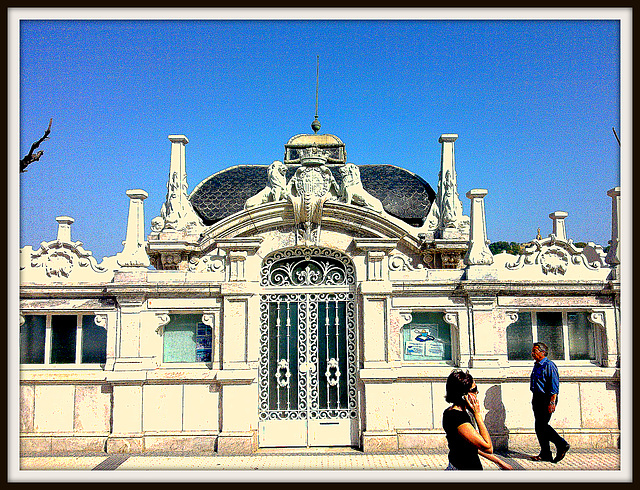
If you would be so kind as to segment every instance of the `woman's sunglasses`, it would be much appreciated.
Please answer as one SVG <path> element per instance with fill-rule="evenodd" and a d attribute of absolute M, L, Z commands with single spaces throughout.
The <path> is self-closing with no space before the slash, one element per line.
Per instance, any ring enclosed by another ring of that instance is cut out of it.
<path fill-rule="evenodd" d="M 477 387 L 476 387 L 469 389 L 469 393 L 477 394 L 478 392 L 478 391 Z"/>

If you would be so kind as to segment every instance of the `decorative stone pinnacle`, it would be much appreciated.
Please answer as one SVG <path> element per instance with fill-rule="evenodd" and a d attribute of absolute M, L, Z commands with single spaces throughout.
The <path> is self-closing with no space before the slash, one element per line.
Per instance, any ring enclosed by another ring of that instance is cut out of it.
<path fill-rule="evenodd" d="M 469 247 L 463 261 L 467 265 L 489 265 L 493 264 L 493 255 L 488 247 L 488 243 L 486 232 L 486 228 L 484 204 L 484 198 L 488 193 L 487 189 L 472 189 L 466 193 L 466 197 L 471 199 L 470 234 Z"/>
<path fill-rule="evenodd" d="M 144 231 L 144 212 L 143 201 L 148 197 L 148 193 L 141 189 L 134 189 L 126 191 L 126 195 L 130 198 L 128 219 L 125 242 L 123 251 L 116 255 L 118 265 L 122 267 L 148 267 L 150 263 L 145 250 Z"/>
<path fill-rule="evenodd" d="M 148 193 L 145 191 L 141 189 L 131 189 L 133 190 L 128 190 L 126 191 L 126 195 L 131 199 L 138 199 L 143 200 L 147 198 L 148 198 Z"/>
<path fill-rule="evenodd" d="M 159 216 L 153 219 L 151 223 L 151 229 L 155 232 L 170 230 L 183 231 L 188 230 L 195 231 L 204 225 L 195 212 L 188 198 L 188 187 L 186 171 L 186 145 L 189 141 L 185 135 L 169 135 L 168 138 L 171 142 L 170 161 L 169 179 L 167 183 L 167 195 Z"/>
<path fill-rule="evenodd" d="M 55 218 L 58 223 L 58 228 L 57 239 L 62 242 L 71 243 L 71 239 L 70 226 L 74 221 L 74 219 L 70 217 L 66 216 L 60 216 Z"/>
<path fill-rule="evenodd" d="M 458 134 L 442 134 L 438 140 L 441 145 L 441 160 L 436 197 L 423 224 L 423 229 L 441 238 L 453 239 L 458 238 L 467 241 L 469 230 L 469 217 L 463 215 L 462 203 L 459 197 L 457 187 L 457 177 L 455 167 L 455 155 L 454 142 L 458 139 Z"/>
<path fill-rule="evenodd" d="M 438 142 L 440 143 L 447 142 L 454 142 L 458 139 L 458 135 L 456 134 L 442 134 L 439 138 Z"/>
<path fill-rule="evenodd" d="M 615 187 L 607 192 L 607 195 L 612 198 L 612 226 L 611 239 L 609 242 L 610 248 L 605 259 L 606 263 L 614 267 L 620 264 L 619 240 L 620 202 L 620 187 Z"/>
<path fill-rule="evenodd" d="M 555 235 L 556 239 L 566 241 L 567 239 L 566 226 L 564 220 L 568 215 L 568 213 L 563 211 L 557 211 L 548 215 L 553 221 L 553 229 L 552 233 Z"/>
<path fill-rule="evenodd" d="M 188 138 L 184 135 L 169 135 L 168 138 L 172 143 L 184 143 L 185 145 L 189 142 Z"/>

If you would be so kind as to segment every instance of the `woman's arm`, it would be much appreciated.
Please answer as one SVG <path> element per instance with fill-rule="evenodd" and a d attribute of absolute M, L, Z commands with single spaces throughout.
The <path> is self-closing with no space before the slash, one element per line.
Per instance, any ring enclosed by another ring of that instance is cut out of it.
<path fill-rule="evenodd" d="M 477 424 L 478 430 L 477 430 L 469 423 L 461 424 L 458 428 L 458 433 L 464 438 L 480 450 L 490 454 L 493 452 L 492 442 L 487 429 L 482 418 L 480 405 L 475 394 L 470 393 L 464 397 L 464 398 L 473 414 Z"/>
<path fill-rule="evenodd" d="M 461 436 L 480 450 L 489 453 L 493 453 L 492 443 L 488 434 L 486 439 L 468 422 L 458 425 L 458 432 Z"/>
<path fill-rule="evenodd" d="M 507 470 L 513 470 L 513 467 L 507 463 L 503 461 L 498 457 L 493 454 L 486 453 L 480 450 L 479 449 L 478 454 L 482 456 L 488 460 L 491 461 L 497 465 L 502 469 Z"/>

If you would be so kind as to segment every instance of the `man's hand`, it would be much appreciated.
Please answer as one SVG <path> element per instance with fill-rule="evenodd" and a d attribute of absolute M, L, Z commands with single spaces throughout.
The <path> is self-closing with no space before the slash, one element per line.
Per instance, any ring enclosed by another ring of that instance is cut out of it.
<path fill-rule="evenodd" d="M 554 413 L 555 409 L 556 409 L 556 405 L 554 401 L 550 402 L 550 403 L 548 407 L 548 410 L 550 414 Z"/>

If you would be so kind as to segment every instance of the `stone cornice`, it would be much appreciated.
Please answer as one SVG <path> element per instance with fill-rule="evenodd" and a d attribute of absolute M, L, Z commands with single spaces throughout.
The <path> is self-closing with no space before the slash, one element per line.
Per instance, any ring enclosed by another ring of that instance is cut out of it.
<path fill-rule="evenodd" d="M 601 294 L 608 295 L 612 294 L 611 290 L 607 289 L 607 283 L 600 281 L 562 281 L 552 282 L 514 281 L 460 281 L 460 287 L 463 293 L 467 295 L 486 295 L 490 294 L 499 295 L 509 294 L 524 295 L 564 296 L 569 295 L 588 295 Z"/>

